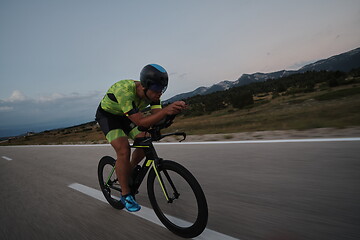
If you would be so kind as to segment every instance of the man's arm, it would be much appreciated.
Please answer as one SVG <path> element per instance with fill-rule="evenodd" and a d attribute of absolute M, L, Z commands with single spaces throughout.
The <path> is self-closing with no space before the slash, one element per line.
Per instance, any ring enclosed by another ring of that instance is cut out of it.
<path fill-rule="evenodd" d="M 157 113 L 158 112 L 159 112 L 163 109 L 161 108 L 157 108 L 155 109 L 151 109 L 151 113 L 152 115 Z"/>
<path fill-rule="evenodd" d="M 178 101 L 173 103 L 162 109 L 155 109 L 151 110 L 152 114 L 148 116 L 145 116 L 140 112 L 133 114 L 129 115 L 128 118 L 134 123 L 138 126 L 148 128 L 160 121 L 168 115 L 171 115 L 180 113 L 182 109 L 184 109 L 186 106 L 185 102 L 181 101 Z"/>

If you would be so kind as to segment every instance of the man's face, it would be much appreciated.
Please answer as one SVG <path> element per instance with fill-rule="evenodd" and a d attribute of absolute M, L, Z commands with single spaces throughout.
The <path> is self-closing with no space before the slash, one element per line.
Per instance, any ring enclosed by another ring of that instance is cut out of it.
<path fill-rule="evenodd" d="M 147 92 L 147 96 L 151 101 L 155 102 L 159 101 L 161 96 L 165 91 L 167 87 L 165 86 L 154 84 L 155 85 L 150 85 L 150 86 Z"/>
<path fill-rule="evenodd" d="M 153 90 L 149 89 L 148 90 L 146 94 L 149 99 L 153 102 L 157 102 L 159 101 L 162 94 L 162 92 L 157 92 Z"/>

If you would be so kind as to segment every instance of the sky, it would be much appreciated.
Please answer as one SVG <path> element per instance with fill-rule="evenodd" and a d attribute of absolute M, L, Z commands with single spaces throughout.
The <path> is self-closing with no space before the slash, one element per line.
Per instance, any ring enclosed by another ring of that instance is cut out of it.
<path fill-rule="evenodd" d="M 307 64 L 360 47 L 360 0 L 271 0 L 184 0 L 180 1 L 170 0 L 136 0 L 132 1 L 118 0 L 0 0 L 0 137 L 15 135 L 32 131 L 36 132 L 55 128 L 66 127 L 94 120 L 94 115 L 100 100 L 112 84 L 123 79 L 139 79 L 139 74 L 143 66 L 150 63 L 160 64 L 169 72 L 169 87 L 161 99 L 165 100 L 177 94 L 191 91 L 201 86 L 209 86 L 224 80 L 236 81 L 243 73 L 268 72 L 283 70 L 295 70 Z"/>

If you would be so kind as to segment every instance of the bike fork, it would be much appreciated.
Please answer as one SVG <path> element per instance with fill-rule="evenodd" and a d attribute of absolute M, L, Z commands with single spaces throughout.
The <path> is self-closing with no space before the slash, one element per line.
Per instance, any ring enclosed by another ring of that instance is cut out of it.
<path fill-rule="evenodd" d="M 168 203 L 172 203 L 174 199 L 179 199 L 177 198 L 181 195 L 177 192 L 177 190 L 169 175 L 166 170 L 163 171 L 166 178 L 172 188 L 174 192 L 173 195 L 175 196 L 172 198 L 170 197 L 166 189 L 163 179 L 158 170 L 155 164 L 155 161 L 153 161 L 152 164 L 152 166 L 154 170 L 160 185 L 166 199 Z"/>

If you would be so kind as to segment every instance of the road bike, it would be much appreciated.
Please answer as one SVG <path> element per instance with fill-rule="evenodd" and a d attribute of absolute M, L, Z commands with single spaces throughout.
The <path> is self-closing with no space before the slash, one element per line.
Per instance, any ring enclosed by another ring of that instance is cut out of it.
<path fill-rule="evenodd" d="M 145 160 L 141 167 L 139 164 L 134 170 L 130 182 L 131 193 L 135 196 L 139 192 L 139 188 L 149 170 L 147 181 L 147 192 L 151 205 L 157 216 L 164 226 L 177 235 L 186 238 L 192 238 L 201 234 L 204 230 L 207 224 L 208 216 L 208 211 L 207 202 L 203 191 L 200 185 L 194 176 L 183 166 L 176 162 L 170 160 L 166 160 L 159 158 L 152 142 L 158 141 L 169 136 L 182 136 L 182 142 L 186 137 L 186 132 L 180 132 L 170 133 L 162 135 L 159 130 L 169 127 L 173 122 L 175 116 L 169 116 L 160 123 L 148 129 L 140 129 L 147 133 L 146 137 L 140 138 L 136 138 L 131 147 L 144 149 L 145 155 Z M 123 210 L 124 206 L 119 199 L 121 188 L 115 173 L 115 159 L 109 156 L 104 156 L 100 161 L 98 167 L 98 178 L 101 189 L 106 199 L 112 207 Z"/>

